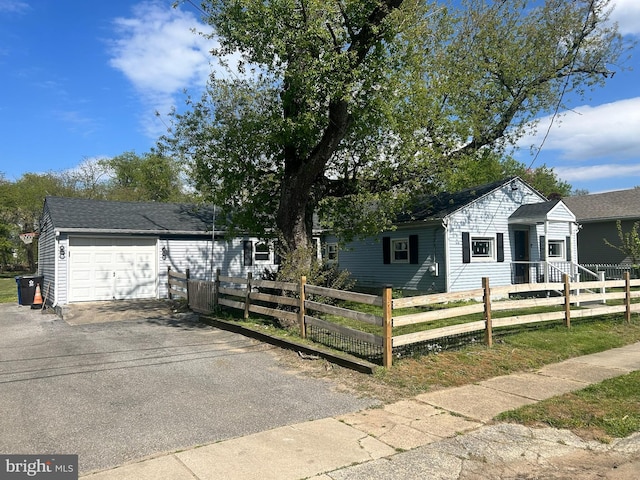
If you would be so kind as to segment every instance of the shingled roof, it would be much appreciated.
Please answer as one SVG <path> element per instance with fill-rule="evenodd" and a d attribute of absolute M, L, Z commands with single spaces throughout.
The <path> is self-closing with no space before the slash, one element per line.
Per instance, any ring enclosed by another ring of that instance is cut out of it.
<path fill-rule="evenodd" d="M 640 219 L 640 188 L 616 191 L 597 194 L 575 196 L 563 198 L 563 202 L 567 205 L 576 216 L 577 220 L 581 222 Z"/>
<path fill-rule="evenodd" d="M 397 222 L 402 223 L 414 221 L 436 220 L 440 220 L 472 202 L 498 189 L 517 178 L 518 177 L 510 177 L 505 179 L 483 185 L 473 187 L 454 193 L 446 193 L 446 192 L 431 196 L 424 196 L 417 201 L 411 211 L 401 214 L 397 218 Z"/>
<path fill-rule="evenodd" d="M 125 202 L 48 196 L 45 200 L 45 207 L 49 213 L 55 229 L 63 231 L 112 232 L 132 232 L 160 234 L 164 233 L 183 234 L 201 234 L 211 232 L 213 221 L 213 207 L 209 205 L 201 205 L 149 202 Z"/>
<path fill-rule="evenodd" d="M 551 200 L 551 201 L 529 204 L 522 205 L 510 216 L 510 220 L 527 219 L 546 216 L 559 202 L 558 200 Z"/>

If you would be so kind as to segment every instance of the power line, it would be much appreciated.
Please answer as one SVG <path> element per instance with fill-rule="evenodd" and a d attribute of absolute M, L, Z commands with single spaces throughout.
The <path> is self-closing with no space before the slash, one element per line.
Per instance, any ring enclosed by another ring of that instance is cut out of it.
<path fill-rule="evenodd" d="M 586 36 L 585 34 L 589 21 L 589 17 L 593 9 L 595 0 L 591 0 L 588 8 L 586 17 L 581 32 L 580 43 L 576 46 L 576 50 L 572 58 L 569 68 L 569 73 L 566 78 L 560 95 L 556 104 L 554 111 L 547 129 L 539 147 L 537 148 L 536 153 L 528 168 L 531 169 L 536 161 L 550 133 L 552 127 L 559 112 L 559 109 L 569 84 L 571 78 L 570 73 L 573 69 L 577 60 L 578 50 L 581 46 Z"/>

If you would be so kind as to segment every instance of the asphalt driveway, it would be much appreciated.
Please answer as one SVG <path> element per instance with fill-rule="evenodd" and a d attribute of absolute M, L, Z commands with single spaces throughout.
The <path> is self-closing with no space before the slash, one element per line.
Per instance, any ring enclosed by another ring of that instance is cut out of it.
<path fill-rule="evenodd" d="M 270 346 L 202 324 L 187 317 L 176 318 L 151 310 L 146 317 L 127 320 L 126 307 L 119 320 L 71 325 L 55 315 L 12 304 L 0 304 L 0 452 L 27 454 L 78 454 L 81 474 L 159 453 L 206 444 L 282 426 L 359 410 L 376 402 L 332 390 L 330 382 L 296 376 L 279 366 Z"/>

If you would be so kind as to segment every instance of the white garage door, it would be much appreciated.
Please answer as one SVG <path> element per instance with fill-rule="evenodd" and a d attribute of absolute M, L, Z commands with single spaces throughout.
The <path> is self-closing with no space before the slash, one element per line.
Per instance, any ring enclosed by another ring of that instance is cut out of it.
<path fill-rule="evenodd" d="M 116 238 L 70 237 L 69 242 L 69 302 L 121 299 L 134 299 L 155 298 L 157 294 L 157 275 L 156 238 Z"/>

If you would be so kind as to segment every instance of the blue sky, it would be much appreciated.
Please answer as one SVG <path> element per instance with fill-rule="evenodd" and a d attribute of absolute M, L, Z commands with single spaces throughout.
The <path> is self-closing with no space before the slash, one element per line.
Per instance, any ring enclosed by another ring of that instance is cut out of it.
<path fill-rule="evenodd" d="M 185 3 L 178 9 L 171 8 L 172 0 L 140 1 L 130 0 L 0 0 L 0 70 L 2 81 L 0 97 L 0 170 L 8 180 L 15 180 L 27 172 L 63 171 L 75 168 L 84 161 L 114 156 L 129 151 L 146 153 L 165 130 L 162 121 L 172 106 L 183 108 L 185 88 L 196 95 L 205 83 L 211 70 L 209 51 L 213 43 L 191 32 L 193 28 L 201 30 L 194 8 Z M 533 166 L 545 164 L 575 188 L 598 192 L 640 186 L 640 46 L 636 46 L 626 67 L 634 69 L 617 72 L 604 89 L 597 90 L 554 123 Z M 621 32 L 633 39 L 640 39 L 640 0 L 614 0 L 616 6 L 613 16 L 619 23 Z M 528 165 L 533 161 L 528 145 L 540 145 L 549 125 L 549 118 L 540 122 L 539 134 L 523 139 L 517 159 Z"/>

